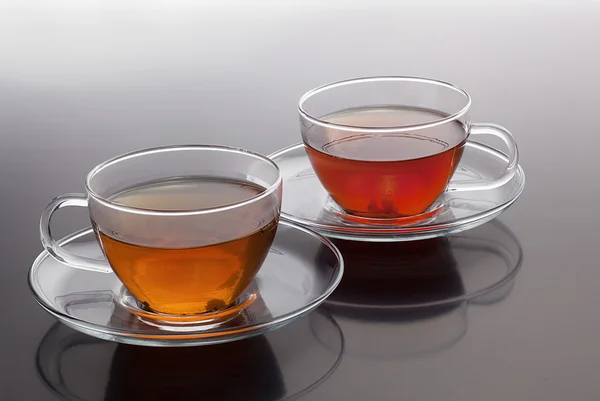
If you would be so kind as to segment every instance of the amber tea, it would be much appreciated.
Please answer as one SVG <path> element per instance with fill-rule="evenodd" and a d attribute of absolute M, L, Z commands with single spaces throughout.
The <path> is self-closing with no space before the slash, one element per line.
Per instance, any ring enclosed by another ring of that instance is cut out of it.
<path fill-rule="evenodd" d="M 99 240 L 106 256 L 115 273 L 131 293 L 141 302 L 154 311 L 176 315 L 208 312 L 220 310 L 233 303 L 249 285 L 262 265 L 276 233 L 277 217 L 269 221 L 257 221 L 255 230 L 251 232 L 241 230 L 233 239 L 221 243 L 220 238 L 230 238 L 237 227 L 230 224 L 215 224 L 210 227 L 198 227 L 198 236 L 206 236 L 209 231 L 208 245 L 191 247 L 186 243 L 178 243 L 177 239 L 166 235 L 151 244 L 146 243 L 142 245 L 123 240 L 97 226 Z M 165 212 L 192 211 L 224 206 L 244 201 L 262 193 L 265 189 L 253 183 L 226 179 L 196 178 L 169 180 L 137 186 L 112 197 L 110 201 L 129 207 Z M 184 228 L 189 231 L 194 229 L 194 225 Z M 176 224 L 171 229 L 176 231 L 180 229 Z"/>
<path fill-rule="evenodd" d="M 317 176 L 334 201 L 350 214 L 373 218 L 395 218 L 420 214 L 428 209 L 444 190 L 455 171 L 462 155 L 467 135 L 464 126 L 457 120 L 431 128 L 397 133 L 361 133 L 359 128 L 351 132 L 328 127 L 324 133 L 326 138 L 320 147 L 305 142 L 308 156 Z M 346 126 L 375 128 L 418 125 L 438 121 L 446 116 L 430 110 L 402 107 L 370 107 L 349 109 L 322 117 L 321 120 Z"/>

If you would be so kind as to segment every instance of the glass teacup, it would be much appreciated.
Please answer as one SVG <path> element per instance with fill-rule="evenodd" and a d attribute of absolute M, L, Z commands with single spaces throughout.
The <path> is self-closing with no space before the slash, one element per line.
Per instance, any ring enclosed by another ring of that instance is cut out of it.
<path fill-rule="evenodd" d="M 469 116 L 471 97 L 463 90 L 447 82 L 415 77 L 367 77 L 331 83 L 311 90 L 301 97 L 298 105 L 302 137 L 309 160 L 319 180 L 334 202 L 350 216 L 371 219 L 394 219 L 412 217 L 432 212 L 438 199 L 446 191 L 464 191 L 487 190 L 504 185 L 514 176 L 518 167 L 518 152 L 516 142 L 508 130 L 497 125 L 472 123 Z M 460 162 L 466 142 L 474 135 L 481 134 L 497 136 L 505 142 L 508 148 L 508 162 L 505 170 L 496 179 L 488 181 L 450 182 Z"/>
<path fill-rule="evenodd" d="M 232 306 L 250 285 L 265 259 L 276 233 L 281 207 L 282 181 L 278 166 L 264 156 L 242 149 L 214 146 L 171 146 L 142 150 L 116 157 L 97 166 L 88 174 L 85 185 L 87 194 L 67 194 L 54 199 L 43 212 L 40 224 L 42 243 L 53 257 L 73 267 L 106 273 L 113 271 L 131 294 L 149 311 L 175 316 L 213 314 Z M 87 207 L 98 240 L 107 261 L 88 258 L 72 254 L 63 249 L 51 235 L 50 218 L 56 210 L 66 206 Z"/>

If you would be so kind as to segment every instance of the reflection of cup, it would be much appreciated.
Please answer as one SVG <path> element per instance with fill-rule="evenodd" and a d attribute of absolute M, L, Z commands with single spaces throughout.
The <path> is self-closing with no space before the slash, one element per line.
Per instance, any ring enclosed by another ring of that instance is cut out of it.
<path fill-rule="evenodd" d="M 323 186 L 335 202 L 350 215 L 366 218 L 379 219 L 400 218 L 419 215 L 428 211 L 444 191 L 485 190 L 495 188 L 506 183 L 517 171 L 518 153 L 515 141 L 507 130 L 497 125 L 471 123 L 469 114 L 471 99 L 465 91 L 445 82 L 413 77 L 372 77 L 349 80 L 325 85 L 307 92 L 298 102 L 302 136 L 311 165 Z M 465 144 L 470 135 L 493 135 L 502 139 L 508 146 L 509 160 L 505 171 L 495 180 L 464 183 L 450 181 L 460 161 Z"/>
<path fill-rule="evenodd" d="M 239 341 L 207 346 L 186 348 L 158 348 L 134 346 L 101 341 L 72 330 L 61 324 L 55 324 L 44 337 L 38 348 L 36 364 L 38 372 L 43 382 L 61 399 L 72 401 L 170 400 L 174 401 L 195 398 L 211 400 L 284 400 L 293 399 L 312 390 L 329 378 L 339 364 L 343 355 L 344 343 L 340 328 L 324 309 L 320 308 L 309 315 L 273 332 Z"/>
<path fill-rule="evenodd" d="M 460 301 L 444 303 L 445 299 L 458 299 L 465 293 L 448 238 L 436 238 L 420 241 L 389 243 L 364 243 L 336 240 L 335 244 L 342 253 L 346 262 L 345 275 L 337 289 L 326 302 L 326 306 L 343 330 L 347 345 L 347 353 L 353 355 L 382 357 L 417 354 L 445 346 L 459 339 L 466 330 L 465 303 Z"/>
<path fill-rule="evenodd" d="M 281 204 L 281 177 L 277 166 L 267 158 L 245 150 L 211 146 L 174 146 L 144 150 L 117 157 L 94 168 L 86 179 L 86 194 L 61 196 L 52 201 L 43 213 L 41 221 L 42 241 L 50 254 L 71 266 L 101 272 L 114 271 L 124 285 L 140 304 L 153 311 L 168 315 L 192 315 L 205 313 L 213 318 L 233 304 L 248 287 L 263 263 L 275 235 Z M 58 208 L 71 205 L 87 207 L 98 239 L 108 262 L 75 255 L 62 248 L 51 236 L 49 225 L 51 216 Z"/>
<path fill-rule="evenodd" d="M 285 392 L 282 375 L 276 359 L 268 342 L 264 337 L 254 337 L 247 340 L 204 347 L 180 348 L 149 348 L 119 344 L 114 353 L 106 390 L 105 400 L 188 400 L 192 394 L 201 394 L 206 400 L 278 400 Z"/>
<path fill-rule="evenodd" d="M 45 383 L 64 398 L 89 401 L 102 399 L 107 401 L 128 400 L 188 400 L 192 394 L 200 394 L 207 399 L 214 400 L 246 399 L 251 400 L 279 400 L 285 392 L 281 371 L 267 339 L 261 336 L 240 341 L 204 347 L 178 348 L 165 348 L 143 347 L 103 342 L 72 331 L 57 323 L 47 334 L 38 351 L 38 369 Z M 90 366 L 93 361 L 98 366 Z"/>
<path fill-rule="evenodd" d="M 362 243 L 338 240 L 334 241 L 346 261 L 345 275 L 335 292 L 328 298 L 325 305 L 344 332 L 347 355 L 371 358 L 400 358 L 433 352 L 450 346 L 459 340 L 467 329 L 467 305 L 498 302 L 508 295 L 522 261 L 522 251 L 518 241 L 510 231 L 497 220 L 468 231 L 441 238 L 411 242 L 389 243 Z"/>
<path fill-rule="evenodd" d="M 338 240 L 333 241 L 343 255 L 346 262 L 345 276 L 339 286 L 329 298 L 328 304 L 338 304 L 369 305 L 373 307 L 406 306 L 425 304 L 461 296 L 464 291 L 448 239 L 443 237 L 419 241 L 379 243 L 373 243 Z M 367 314 L 363 318 L 370 319 L 373 314 Z"/>

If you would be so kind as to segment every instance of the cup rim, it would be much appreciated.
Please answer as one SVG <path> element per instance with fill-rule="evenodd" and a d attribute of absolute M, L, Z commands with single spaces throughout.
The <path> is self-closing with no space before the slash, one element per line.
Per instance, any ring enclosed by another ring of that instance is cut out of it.
<path fill-rule="evenodd" d="M 152 147 L 133 151 L 116 156 L 99 164 L 90 171 L 87 176 L 85 182 L 85 188 L 88 196 L 92 198 L 99 203 L 107 207 L 124 212 L 144 215 L 159 216 L 185 216 L 204 215 L 232 210 L 237 208 L 246 206 L 265 198 L 269 196 L 280 187 L 283 179 L 279 166 L 268 157 L 253 151 L 235 147 L 216 145 L 168 145 L 164 146 Z M 150 155 L 158 153 L 179 151 L 194 150 L 213 151 L 233 153 L 251 157 L 266 162 L 272 166 L 277 173 L 277 178 L 274 183 L 269 186 L 262 192 L 254 196 L 239 202 L 215 207 L 195 210 L 181 211 L 154 210 L 128 206 L 109 200 L 92 190 L 90 184 L 93 177 L 106 168 L 122 161 L 142 156 Z"/>
<path fill-rule="evenodd" d="M 375 133 L 399 133 L 435 127 L 458 119 L 466 114 L 470 108 L 472 103 L 470 95 L 464 90 L 457 86 L 447 82 L 435 79 L 413 76 L 372 76 L 368 77 L 354 78 L 334 82 L 319 86 L 310 90 L 300 97 L 297 108 L 302 117 L 317 125 L 323 126 L 339 130 L 350 131 L 357 131 Z M 446 117 L 427 123 L 411 125 L 383 127 L 368 127 L 334 123 L 326 121 L 312 115 L 304 109 L 304 103 L 315 95 L 327 90 L 349 85 L 374 82 L 385 82 L 383 81 L 402 82 L 414 82 L 441 86 L 455 91 L 463 95 L 466 99 L 466 103 L 464 107 L 458 111 Z"/>

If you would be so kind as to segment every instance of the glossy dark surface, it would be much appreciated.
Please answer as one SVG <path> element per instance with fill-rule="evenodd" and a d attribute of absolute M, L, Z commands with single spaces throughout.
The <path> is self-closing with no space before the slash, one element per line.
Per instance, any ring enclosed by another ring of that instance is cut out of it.
<path fill-rule="evenodd" d="M 600 398 L 600 351 L 596 343 L 600 332 L 597 202 L 600 191 L 597 179 L 599 78 L 600 4 L 589 1 L 457 1 L 450 5 L 440 1 L 360 2 L 271 2 L 113 1 L 95 2 L 26 0 L 0 3 L 0 181 L 2 185 L 1 225 L 3 265 L 0 276 L 2 302 L 0 400 L 57 400 L 35 368 L 40 345 L 55 323 L 31 298 L 26 283 L 27 268 L 41 250 L 37 228 L 40 211 L 53 197 L 66 192 L 82 192 L 85 175 L 96 164 L 119 153 L 155 145 L 178 143 L 216 143 L 234 145 L 268 153 L 300 140 L 295 104 L 301 94 L 314 86 L 349 77 L 380 74 L 421 75 L 450 81 L 468 90 L 474 99 L 473 120 L 504 125 L 517 137 L 527 178 L 525 193 L 501 218 L 519 240 L 525 260 L 509 291 L 481 305 L 459 306 L 460 326 L 442 330 L 424 323 L 443 312 L 422 310 L 414 317 L 385 313 L 363 317 L 356 311 L 328 311 L 342 331 L 345 346 L 341 362 L 315 389 L 300 396 L 305 400 L 538 400 L 591 400 Z M 68 371 L 85 373 L 84 389 L 71 390 L 92 400 L 128 400 L 132 391 L 122 377 L 150 357 L 161 354 L 170 362 L 140 376 L 165 386 L 182 399 L 203 399 L 188 386 L 195 376 L 161 375 L 159 371 L 180 358 L 190 365 L 189 356 L 213 351 L 147 351 L 101 342 L 106 349 L 89 356 L 84 351 L 61 361 Z M 230 392 L 232 398 L 278 400 L 314 379 L 296 372 L 330 371 L 318 357 L 302 364 L 295 354 L 324 356 L 336 329 L 316 336 L 320 341 L 280 341 L 259 337 L 242 349 L 263 368 L 245 376 L 246 357 L 233 358 L 237 368 L 231 371 L 231 385 L 260 382 L 268 374 L 271 385 L 244 398 Z M 69 209 L 56 215 L 55 232 L 64 234 L 88 224 L 84 210 Z M 416 295 L 461 292 L 451 272 Z M 200 369 L 198 385 L 219 383 L 203 376 L 228 371 L 221 363 L 213 371 Z M 436 339 L 436 347 L 408 341 L 429 333 L 449 334 Z M 63 327 L 60 334 L 84 342 L 91 340 Z M 215 356 L 198 355 L 198 365 Z M 163 393 L 147 390 L 148 399 Z M 58 356 L 62 348 L 50 348 Z"/>

